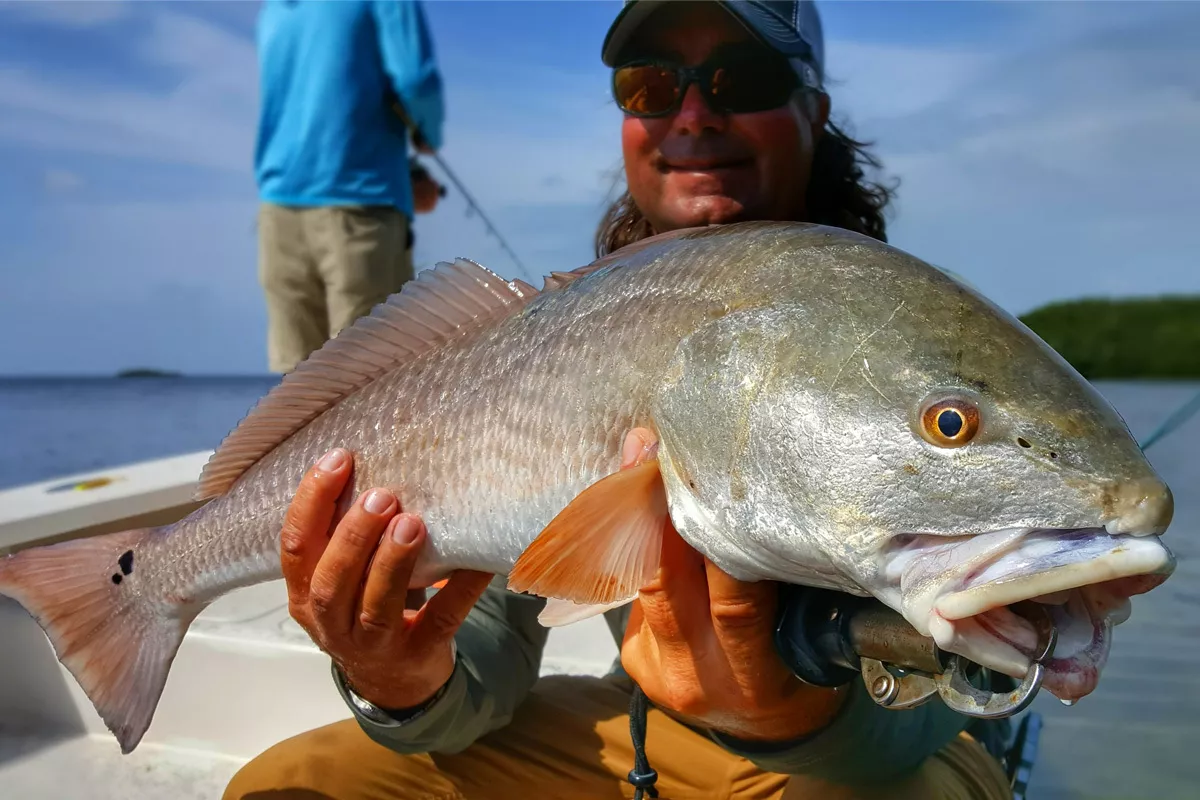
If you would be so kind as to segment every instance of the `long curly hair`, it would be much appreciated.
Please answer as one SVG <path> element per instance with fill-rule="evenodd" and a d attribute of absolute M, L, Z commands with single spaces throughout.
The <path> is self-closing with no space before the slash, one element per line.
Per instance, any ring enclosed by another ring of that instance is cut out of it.
<path fill-rule="evenodd" d="M 885 212 L 896 194 L 897 183 L 886 184 L 867 177 L 867 170 L 880 171 L 882 162 L 868 150 L 872 143 L 856 140 L 831 120 L 816 145 L 806 200 L 808 221 L 854 231 L 887 242 Z M 638 207 L 626 189 L 609 207 L 600 221 L 595 238 L 596 257 L 600 257 L 635 242 L 657 233 Z"/>

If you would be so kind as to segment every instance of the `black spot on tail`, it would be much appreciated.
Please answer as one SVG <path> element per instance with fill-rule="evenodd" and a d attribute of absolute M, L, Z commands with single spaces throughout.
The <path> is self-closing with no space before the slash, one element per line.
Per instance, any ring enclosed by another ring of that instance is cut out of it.
<path fill-rule="evenodd" d="M 119 585 L 123 579 L 122 575 L 118 573 L 114 573 L 111 577 L 113 583 Z"/>
<path fill-rule="evenodd" d="M 123 574 L 127 576 L 132 573 L 132 569 L 134 554 L 132 550 L 128 550 L 118 559 L 118 563 Z"/>

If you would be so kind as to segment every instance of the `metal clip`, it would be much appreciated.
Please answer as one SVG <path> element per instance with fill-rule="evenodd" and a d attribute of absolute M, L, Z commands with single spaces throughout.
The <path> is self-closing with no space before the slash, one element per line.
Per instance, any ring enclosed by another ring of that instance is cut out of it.
<path fill-rule="evenodd" d="M 872 699 L 880 706 L 898 710 L 916 707 L 931 699 L 938 691 L 935 682 L 928 677 L 918 673 L 899 670 L 900 675 L 893 674 L 881 661 L 869 658 L 860 658 L 862 678 Z"/>
<path fill-rule="evenodd" d="M 1041 662 L 1053 652 L 1057 639 L 1057 631 L 1046 608 L 1037 603 L 1020 603 L 1011 609 L 1032 623 L 1039 634 L 1039 647 L 1021 684 L 1011 692 L 996 693 L 979 689 L 970 683 L 967 673 L 971 662 L 959 655 L 953 655 L 944 671 L 934 677 L 937 693 L 949 708 L 970 717 L 993 719 L 1013 716 L 1028 707 L 1040 689 L 1046 671 Z"/>

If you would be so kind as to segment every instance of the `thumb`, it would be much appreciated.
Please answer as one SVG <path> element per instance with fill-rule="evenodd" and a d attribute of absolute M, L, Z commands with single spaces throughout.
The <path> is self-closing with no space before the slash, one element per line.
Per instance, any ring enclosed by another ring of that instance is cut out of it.
<path fill-rule="evenodd" d="M 418 614 L 415 624 L 419 632 L 416 637 L 429 644 L 451 639 L 466 619 L 471 610 L 489 586 L 493 576 L 489 573 L 464 570 L 457 570 L 449 577 L 444 587 L 437 591 L 428 601 Z"/>
<path fill-rule="evenodd" d="M 621 469 L 625 469 L 635 467 L 657 457 L 658 443 L 657 436 L 647 428 L 639 427 L 629 431 L 623 443 Z"/>

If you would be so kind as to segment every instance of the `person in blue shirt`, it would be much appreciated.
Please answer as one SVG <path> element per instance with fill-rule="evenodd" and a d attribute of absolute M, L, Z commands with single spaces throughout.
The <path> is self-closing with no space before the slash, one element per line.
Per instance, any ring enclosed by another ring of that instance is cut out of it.
<path fill-rule="evenodd" d="M 262 94 L 254 165 L 259 194 L 259 274 L 268 312 L 268 349 L 270 370 L 286 374 L 325 342 L 412 279 L 411 229 L 414 212 L 429 209 L 428 202 L 415 207 L 410 168 L 409 130 L 396 107 L 413 123 L 415 150 L 431 154 L 443 145 L 444 90 L 428 26 L 419 0 L 342 0 L 333 3 L 304 0 L 265 0 L 256 29 Z"/>

